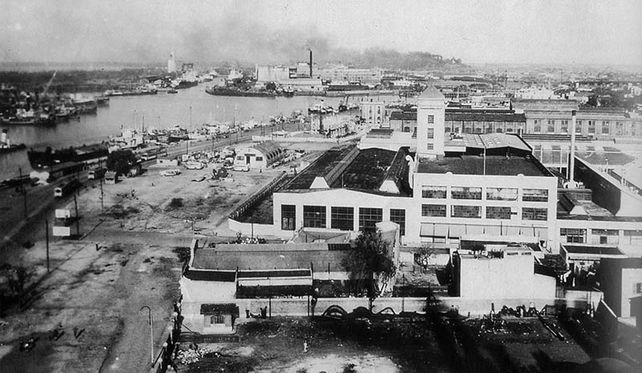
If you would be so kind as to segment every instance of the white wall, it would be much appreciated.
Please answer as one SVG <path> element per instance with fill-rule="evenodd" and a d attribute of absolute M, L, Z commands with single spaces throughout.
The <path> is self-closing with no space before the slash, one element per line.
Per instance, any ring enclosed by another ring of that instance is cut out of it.
<path fill-rule="evenodd" d="M 501 299 L 530 298 L 555 298 L 555 280 L 552 276 L 549 280 L 534 274 L 533 255 L 527 255 L 523 252 L 516 252 L 520 255 L 506 255 L 502 258 L 473 258 L 465 256 L 461 259 L 460 282 L 460 294 L 461 298 L 480 299 L 491 299 L 496 298 Z"/>
<path fill-rule="evenodd" d="M 436 223 L 442 225 L 478 225 L 498 227 L 517 226 L 522 227 L 522 234 L 531 236 L 534 226 L 536 232 L 544 230 L 546 237 L 539 237 L 546 240 L 549 248 L 556 252 L 559 246 L 559 231 L 555 229 L 557 217 L 557 181 L 555 177 L 537 177 L 490 175 L 466 175 L 415 173 L 413 182 L 414 208 L 410 213 L 416 223 L 406 225 L 406 242 L 414 238 L 419 238 L 420 223 Z M 482 187 L 482 200 L 451 199 L 451 190 L 453 186 Z M 486 199 L 486 190 L 491 187 L 510 188 L 518 189 L 517 201 L 499 201 Z M 455 218 L 450 216 L 452 205 L 458 205 L 481 206 L 481 218 Z M 486 219 L 486 206 L 506 206 L 511 207 L 513 214 L 510 220 Z M 548 190 L 548 202 L 538 202 L 522 201 L 523 188 L 542 189 Z M 547 208 L 547 221 L 522 220 L 522 207 L 530 207 Z M 421 204 L 446 204 L 446 217 L 421 217 Z M 446 199 L 422 198 L 422 189 L 423 185 L 432 186 L 447 186 Z"/>
<path fill-rule="evenodd" d="M 621 317 L 626 318 L 631 316 L 630 311 L 630 298 L 638 294 L 636 292 L 636 284 L 642 283 L 642 268 L 623 268 L 622 271 L 621 306 Z"/>

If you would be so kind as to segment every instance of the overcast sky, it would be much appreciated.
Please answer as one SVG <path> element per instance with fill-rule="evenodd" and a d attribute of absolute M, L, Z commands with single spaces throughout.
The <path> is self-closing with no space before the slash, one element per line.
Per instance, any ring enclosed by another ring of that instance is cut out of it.
<path fill-rule="evenodd" d="M 525 1 L 514 0 L 412 1 L 206 1 L 74 0 L 3 0 L 0 12 L 0 62 L 36 61 L 41 62 L 105 61 L 120 62 L 163 62 L 173 50 L 179 60 L 201 62 L 239 59 L 270 63 L 293 58 L 306 59 L 306 48 L 310 46 L 322 54 L 337 48 L 365 49 L 371 47 L 392 48 L 401 51 L 424 51 L 462 59 L 464 63 L 552 63 L 642 65 L 642 0 Z"/>

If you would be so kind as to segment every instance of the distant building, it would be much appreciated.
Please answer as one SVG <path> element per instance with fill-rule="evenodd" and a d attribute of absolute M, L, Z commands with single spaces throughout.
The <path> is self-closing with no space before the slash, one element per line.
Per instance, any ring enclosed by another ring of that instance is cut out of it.
<path fill-rule="evenodd" d="M 311 119 L 311 130 L 317 132 L 324 134 L 328 137 L 337 137 L 347 135 L 355 130 L 355 124 L 352 116 L 339 114 L 337 115 L 313 115 Z"/>
<path fill-rule="evenodd" d="M 571 127 L 571 112 L 576 109 L 577 117 L 576 131 L 578 135 L 600 139 L 624 138 L 629 137 L 642 137 L 642 119 L 631 115 L 620 108 L 579 108 L 577 102 L 572 100 L 512 100 L 513 108 L 518 112 L 523 112 L 526 117 L 526 123 L 525 134 L 548 134 L 569 135 Z"/>
<path fill-rule="evenodd" d="M 445 108 L 445 120 L 444 131 L 446 135 L 453 134 L 462 134 L 506 133 L 523 133 L 526 127 L 526 118 L 524 114 L 516 113 L 511 110 L 465 109 L 466 108 Z M 407 132 L 415 132 L 417 121 L 417 111 L 412 110 L 396 110 L 391 112 L 389 120 L 390 128 L 396 131 Z"/>
<path fill-rule="evenodd" d="M 318 69 L 318 74 L 321 79 L 325 81 L 340 82 L 345 81 L 355 83 L 368 84 L 373 85 L 380 84 L 383 77 L 383 70 L 375 68 L 371 69 L 361 69 L 339 66 L 337 67 L 333 67 Z"/>
<path fill-rule="evenodd" d="M 364 118 L 365 123 L 378 126 L 382 125 L 386 119 L 385 110 L 386 112 L 386 104 L 382 101 L 365 101 L 365 100 L 359 103 L 360 109 L 361 117 Z"/>

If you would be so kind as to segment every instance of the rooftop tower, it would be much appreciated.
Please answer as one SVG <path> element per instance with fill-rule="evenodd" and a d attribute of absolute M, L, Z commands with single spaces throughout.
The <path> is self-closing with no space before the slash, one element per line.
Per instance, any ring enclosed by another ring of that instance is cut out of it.
<path fill-rule="evenodd" d="M 445 116 L 445 96 L 434 87 L 429 87 L 418 97 L 417 110 L 417 153 L 419 157 L 437 158 L 444 155 L 444 138 Z"/>

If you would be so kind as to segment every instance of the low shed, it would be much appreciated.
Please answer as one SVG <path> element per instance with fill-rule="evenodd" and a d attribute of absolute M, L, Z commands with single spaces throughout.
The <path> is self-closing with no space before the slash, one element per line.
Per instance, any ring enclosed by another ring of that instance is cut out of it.
<path fill-rule="evenodd" d="M 240 147 L 236 149 L 236 154 L 234 164 L 234 168 L 253 169 L 264 169 L 270 166 L 284 157 L 287 153 L 273 141 L 267 141 L 247 147 Z"/>

